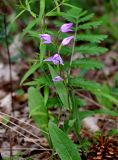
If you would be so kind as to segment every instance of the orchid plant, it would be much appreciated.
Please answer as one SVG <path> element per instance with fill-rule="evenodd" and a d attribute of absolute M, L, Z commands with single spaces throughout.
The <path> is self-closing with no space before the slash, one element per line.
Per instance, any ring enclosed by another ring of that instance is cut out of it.
<path fill-rule="evenodd" d="M 107 86 L 102 85 L 93 81 L 86 80 L 84 76 L 91 69 L 100 69 L 103 67 L 102 63 L 96 60 L 91 58 L 91 55 L 97 56 L 107 51 L 107 49 L 103 47 L 98 46 L 100 42 L 106 38 L 106 35 L 93 35 L 88 34 L 90 29 L 98 26 L 102 23 L 100 21 L 90 22 L 90 21 L 94 15 L 93 14 L 89 14 L 81 9 L 66 3 L 64 0 L 59 4 L 53 9 L 47 13 L 44 12 L 45 8 L 45 0 L 40 0 L 40 17 L 35 17 L 35 21 L 31 24 L 22 32 L 24 36 L 27 32 L 36 40 L 40 40 L 39 53 L 34 63 L 29 70 L 24 76 L 21 82 L 26 85 L 30 86 L 28 90 L 28 99 L 29 111 L 31 116 L 37 125 L 40 129 L 42 133 L 47 139 L 51 148 L 53 148 L 62 160 L 80 160 L 81 158 L 79 153 L 79 149 L 83 150 L 82 149 L 82 141 L 85 145 L 85 141 L 81 137 L 80 130 L 81 132 L 82 122 L 83 118 L 98 113 L 105 113 L 114 115 L 117 113 L 110 112 L 110 108 L 109 105 L 118 104 L 117 99 L 111 95 L 111 94 L 108 90 Z M 81 111 L 81 107 L 86 105 L 86 101 L 81 98 L 85 96 L 78 96 L 83 94 L 86 90 L 90 94 L 95 96 L 98 104 L 102 106 L 100 110 L 90 111 L 85 110 Z M 54 22 L 55 26 L 59 26 L 58 32 L 54 26 L 53 30 L 48 29 L 45 23 L 44 24 L 45 20 L 41 21 L 44 18 L 48 18 L 50 16 L 54 16 L 57 15 L 67 21 L 63 23 L 58 21 Z M 78 140 L 78 145 L 74 146 L 76 145 L 68 138 L 68 135 L 72 130 L 76 136 Z M 24 82 L 28 77 L 36 71 L 39 73 L 39 76 L 34 78 L 31 82 Z M 41 30 L 36 32 L 32 30 L 32 27 L 38 23 L 41 22 Z M 60 11 L 60 5 L 64 5 L 70 8 L 65 12 Z M 74 76 L 72 71 L 76 68 L 80 69 L 79 75 Z M 51 110 L 52 108 L 56 108 L 57 112 L 57 117 Z M 80 41 L 85 42 L 87 43 L 83 44 L 79 43 Z M 32 11 L 30 9 L 31 15 L 34 15 Z M 105 86 L 107 88 L 104 90 Z"/>
<path fill-rule="evenodd" d="M 59 53 L 57 53 L 52 56 L 45 59 L 43 60 L 46 62 L 51 62 L 55 65 L 60 65 L 58 64 L 63 65 L 64 65 L 63 61 Z M 47 34 L 40 34 L 39 36 L 41 40 L 43 40 L 42 44 L 43 43 L 44 44 L 48 44 L 52 43 L 52 39 L 51 35 Z M 62 25 L 60 29 L 60 31 L 65 33 L 73 30 L 71 29 L 73 25 L 73 23 L 66 23 Z M 70 43 L 73 38 L 74 40 L 74 36 L 70 36 L 65 38 L 64 38 L 61 43 L 58 50 L 59 52 L 59 48 L 60 50 L 62 46 L 70 45 L 68 44 Z M 59 76 L 53 77 L 53 81 L 56 82 L 64 80 L 58 75 Z"/>

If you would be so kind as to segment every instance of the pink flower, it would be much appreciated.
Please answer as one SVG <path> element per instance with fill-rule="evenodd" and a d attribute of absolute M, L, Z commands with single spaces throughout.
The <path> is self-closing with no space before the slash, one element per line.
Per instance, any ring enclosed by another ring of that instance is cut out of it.
<path fill-rule="evenodd" d="M 69 36 L 71 37 L 64 38 L 61 44 L 64 46 L 69 44 L 74 37 L 75 36 Z"/>
<path fill-rule="evenodd" d="M 63 61 L 60 55 L 58 54 L 56 54 L 44 60 L 45 61 L 49 62 L 53 62 L 55 65 L 60 64 L 64 65 L 63 62 Z"/>
<path fill-rule="evenodd" d="M 62 33 L 63 32 L 67 32 L 72 31 L 71 28 L 73 25 L 73 23 L 66 23 L 62 25 L 60 29 Z"/>
<path fill-rule="evenodd" d="M 51 40 L 51 36 L 48 34 L 41 34 L 39 35 L 41 40 L 44 40 L 43 44 L 48 44 L 52 42 Z"/>
<path fill-rule="evenodd" d="M 55 83 L 56 82 L 63 81 L 63 79 L 59 76 L 57 76 L 52 79 Z"/>

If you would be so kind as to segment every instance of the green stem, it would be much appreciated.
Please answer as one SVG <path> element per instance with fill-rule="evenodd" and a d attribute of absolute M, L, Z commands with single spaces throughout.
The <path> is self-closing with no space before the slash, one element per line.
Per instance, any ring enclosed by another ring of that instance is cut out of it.
<path fill-rule="evenodd" d="M 61 44 L 58 49 L 58 54 L 59 54 L 62 46 Z"/>
<path fill-rule="evenodd" d="M 55 4 L 57 8 L 57 13 L 60 13 L 60 8 L 57 0 L 54 0 Z"/>
<path fill-rule="evenodd" d="M 46 12 L 46 16 L 47 16 L 52 12 L 62 5 L 63 3 L 62 1 L 60 4 L 53 9 L 47 13 Z"/>
<path fill-rule="evenodd" d="M 73 57 L 75 50 L 75 46 L 77 34 L 78 22 L 78 18 L 76 24 L 75 29 L 74 40 L 72 48 L 72 52 L 69 66 L 68 74 L 67 75 L 69 76 L 71 71 L 71 67 L 73 59 Z"/>

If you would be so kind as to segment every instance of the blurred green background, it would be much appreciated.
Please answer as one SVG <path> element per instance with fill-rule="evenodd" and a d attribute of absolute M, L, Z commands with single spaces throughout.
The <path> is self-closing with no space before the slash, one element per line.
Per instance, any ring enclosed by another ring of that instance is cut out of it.
<path fill-rule="evenodd" d="M 118 38 L 118 0 L 88 0 L 68 0 L 67 2 L 88 11 L 91 13 L 95 13 L 95 18 L 99 18 L 99 19 L 103 20 L 103 25 L 99 28 L 99 32 L 101 32 L 107 34 L 109 37 L 109 39 L 107 39 L 108 48 L 112 47 L 113 49 L 118 50 L 117 44 Z M 25 12 L 19 16 L 19 18 L 13 23 L 11 23 L 12 21 L 15 17 L 17 15 L 21 12 L 23 8 L 21 7 L 20 3 L 24 4 L 26 2 L 23 0 L 2 0 L 0 3 L 0 26 L 1 24 L 0 31 L 0 42 L 2 42 L 2 36 L 3 38 L 2 32 L 2 28 L 3 28 L 2 24 L 3 20 L 3 14 L 4 12 L 7 16 L 8 26 L 8 31 L 12 34 L 14 34 L 18 32 L 22 32 L 22 29 L 26 27 L 24 26 L 27 26 L 32 17 L 28 12 Z M 38 14 L 39 13 L 40 1 L 38 0 L 31 0 L 31 7 L 34 13 Z M 50 11 L 51 10 L 55 7 L 55 3 L 54 0 L 46 0 L 46 12 Z M 63 5 L 61 9 L 64 11 L 67 8 L 64 8 Z M 61 2 L 61 0 L 57 2 Z M 115 48 L 114 46 L 115 44 Z"/>

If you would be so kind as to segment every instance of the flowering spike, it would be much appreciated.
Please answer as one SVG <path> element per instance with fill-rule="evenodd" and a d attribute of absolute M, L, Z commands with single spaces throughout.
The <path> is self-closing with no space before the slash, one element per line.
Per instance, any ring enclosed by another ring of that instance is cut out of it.
<path fill-rule="evenodd" d="M 52 79 L 55 83 L 56 82 L 63 81 L 63 79 L 59 76 L 57 76 Z"/>
<path fill-rule="evenodd" d="M 48 34 L 41 34 L 39 35 L 41 40 L 44 40 L 43 44 L 49 44 L 53 41 L 51 41 L 51 36 Z"/>
<path fill-rule="evenodd" d="M 64 38 L 62 42 L 63 47 L 64 46 L 69 44 L 74 37 L 75 36 L 69 36 L 71 37 Z"/>
<path fill-rule="evenodd" d="M 71 27 L 73 26 L 73 23 L 66 23 L 62 25 L 60 29 L 61 32 L 67 32 L 72 31 Z"/>
<path fill-rule="evenodd" d="M 51 62 L 52 62 L 56 65 L 61 64 L 62 66 L 63 64 L 64 66 L 63 61 L 60 55 L 58 54 L 56 54 L 52 56 L 44 60 L 44 61 Z"/>

